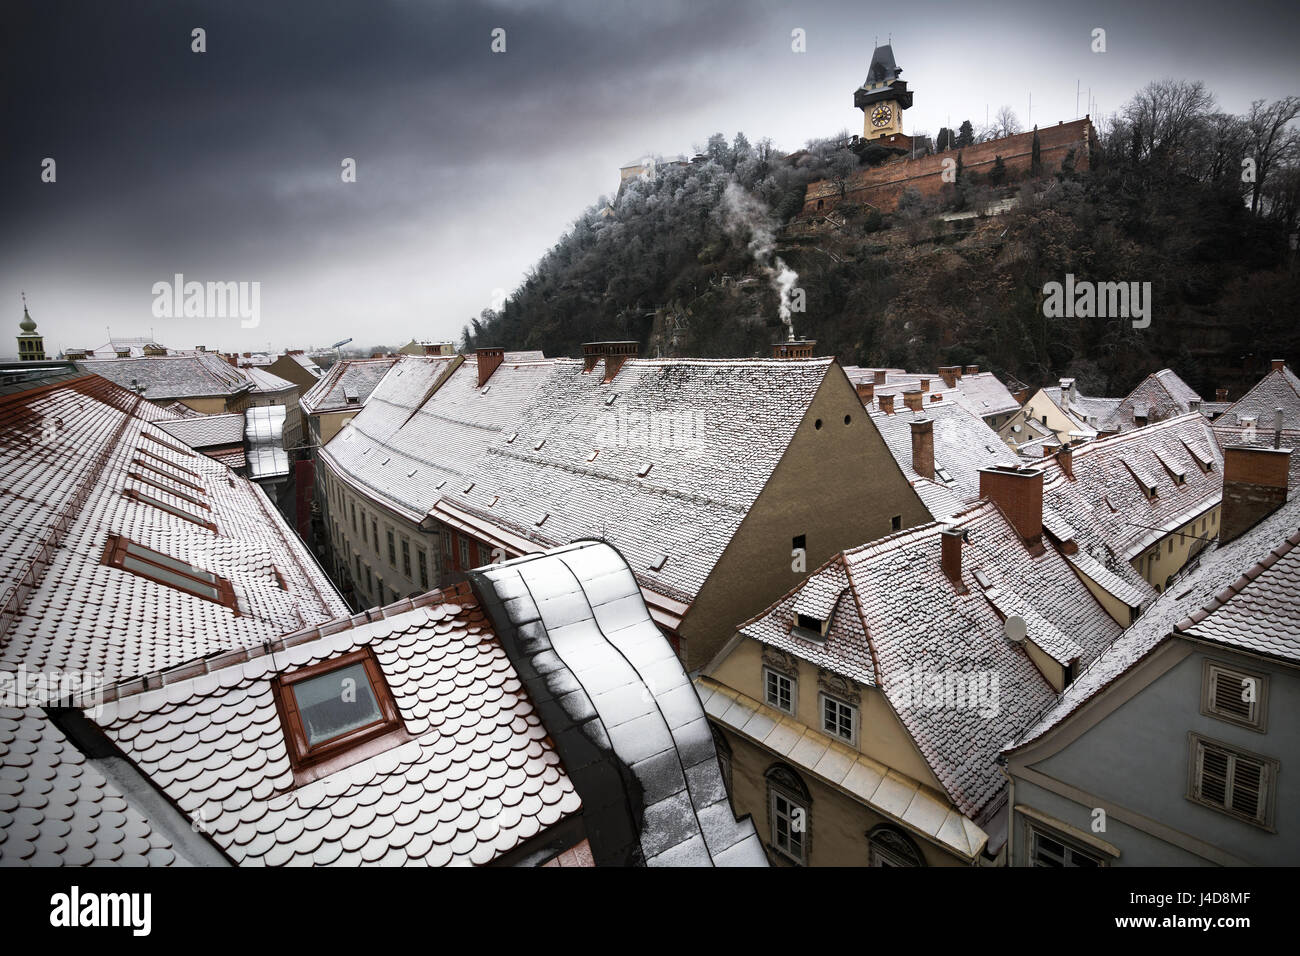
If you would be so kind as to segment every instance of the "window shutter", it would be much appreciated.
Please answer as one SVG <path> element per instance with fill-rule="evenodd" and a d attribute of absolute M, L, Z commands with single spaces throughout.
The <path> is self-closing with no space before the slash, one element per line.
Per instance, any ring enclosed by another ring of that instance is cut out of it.
<path fill-rule="evenodd" d="M 1209 803 L 1226 808 L 1229 776 L 1229 756 L 1222 752 L 1208 747 L 1201 743 L 1198 749 L 1198 770 L 1197 779 L 1199 796 Z"/>
<path fill-rule="evenodd" d="M 1232 810 L 1257 819 L 1262 817 L 1261 808 L 1265 782 L 1266 768 L 1259 762 L 1240 755 L 1233 755 Z"/>

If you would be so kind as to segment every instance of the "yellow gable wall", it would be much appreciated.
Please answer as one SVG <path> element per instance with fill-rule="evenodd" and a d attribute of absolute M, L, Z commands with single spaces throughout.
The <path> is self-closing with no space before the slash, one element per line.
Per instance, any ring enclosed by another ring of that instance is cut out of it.
<path fill-rule="evenodd" d="M 883 694 L 875 688 L 863 686 L 861 690 L 858 743 L 859 752 L 943 794 L 943 788 Z M 747 637 L 741 637 L 733 649 L 708 673 L 708 677 L 760 702 L 764 702 L 762 644 Z M 820 731 L 819 667 L 798 659 L 799 668 L 795 720 L 808 727 Z"/>
<path fill-rule="evenodd" d="M 1075 427 L 1046 392 L 1040 389 L 1025 404 L 1023 408 L 1009 419 L 999 430 L 999 435 L 1006 441 L 1013 439 L 1021 443 L 1034 437 L 1024 432 L 1017 434 L 1012 431 L 1012 425 L 1021 424 L 1026 417 L 1030 417 L 1040 424 L 1044 424 L 1062 441 L 1070 441 L 1069 434 Z"/>
<path fill-rule="evenodd" d="M 905 478 L 840 366 L 832 365 L 781 460 L 697 596 L 680 628 L 686 668 L 693 670 L 706 665 L 744 621 L 758 614 L 837 552 L 891 534 L 891 516 L 900 515 L 902 529 L 931 521 L 930 515 Z M 806 571 L 792 571 L 792 538 L 806 535 Z"/>

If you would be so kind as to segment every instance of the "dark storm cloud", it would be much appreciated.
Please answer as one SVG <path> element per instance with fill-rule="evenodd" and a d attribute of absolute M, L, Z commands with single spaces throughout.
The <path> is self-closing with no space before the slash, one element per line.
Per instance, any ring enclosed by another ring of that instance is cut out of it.
<path fill-rule="evenodd" d="M 126 335 L 150 330 L 150 285 L 179 271 L 194 279 L 263 281 L 264 327 L 246 333 L 227 325 L 174 320 L 154 332 L 175 344 L 253 348 L 307 344 L 357 334 L 373 344 L 452 335 L 502 287 L 508 290 L 583 208 L 617 186 L 617 165 L 649 152 L 689 150 L 716 130 L 771 137 L 787 149 L 862 122 L 851 106 L 851 89 L 863 77 L 874 40 L 890 34 L 917 99 L 908 130 L 928 131 L 1010 101 L 1023 115 L 1032 91 L 1035 123 L 1072 117 L 1076 77 L 1112 112 L 1141 85 L 1164 74 L 1205 80 L 1228 110 L 1242 111 L 1252 98 L 1296 93 L 1295 3 L 1264 2 L 1224 7 L 1204 0 L 1163 6 L 1106 0 L 1086 3 L 816 2 L 566 2 L 464 3 L 370 2 L 58 2 L 19 0 L 0 9 L 0 96 L 4 96 L 4 149 L 0 153 L 0 328 L 17 320 L 17 289 L 26 288 L 52 347 L 100 344 L 105 324 Z M 1092 57 L 1086 39 L 1095 25 L 1108 29 L 1110 53 Z M 57 185 L 40 183 L 40 162 L 47 155 L 58 162 Z M 791 55 L 790 30 L 807 29 L 808 55 Z M 358 161 L 358 183 L 340 183 L 342 158 Z M 490 30 L 507 29 L 507 54 L 490 52 Z M 190 30 L 207 30 L 207 53 L 190 52 Z"/>

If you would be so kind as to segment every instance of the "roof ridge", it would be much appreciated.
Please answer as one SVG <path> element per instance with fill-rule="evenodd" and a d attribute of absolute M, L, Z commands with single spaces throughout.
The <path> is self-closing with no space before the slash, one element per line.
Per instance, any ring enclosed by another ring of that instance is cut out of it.
<path fill-rule="evenodd" d="M 1202 622 L 1238 595 L 1264 573 L 1269 570 L 1283 557 L 1300 545 L 1300 529 L 1298 529 L 1280 543 L 1271 549 L 1222 590 L 1214 594 L 1205 605 L 1185 617 L 1173 626 L 1173 631 L 1183 632 Z"/>

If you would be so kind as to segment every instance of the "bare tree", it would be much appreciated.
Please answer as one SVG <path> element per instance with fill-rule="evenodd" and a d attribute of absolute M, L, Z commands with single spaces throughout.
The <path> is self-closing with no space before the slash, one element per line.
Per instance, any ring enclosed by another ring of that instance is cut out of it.
<path fill-rule="evenodd" d="M 1267 175 L 1278 165 L 1280 158 L 1294 150 L 1298 139 L 1296 131 L 1288 127 L 1300 112 L 1300 97 L 1288 96 L 1266 106 L 1264 100 L 1254 101 L 1246 121 L 1248 143 L 1255 166 L 1255 177 L 1251 198 L 1252 213 L 1261 213 L 1261 199 Z"/>
<path fill-rule="evenodd" d="M 1023 129 L 1014 110 L 1008 105 L 1004 104 L 1000 107 L 995 115 L 991 125 L 984 131 L 983 139 L 998 139 L 1022 133 Z"/>
<path fill-rule="evenodd" d="M 1172 160 L 1178 158 L 1181 148 L 1195 135 L 1213 106 L 1213 95 L 1206 90 L 1203 83 L 1165 79 L 1148 83 L 1124 108 L 1124 117 L 1130 128 L 1136 160 L 1162 157 Z"/>

